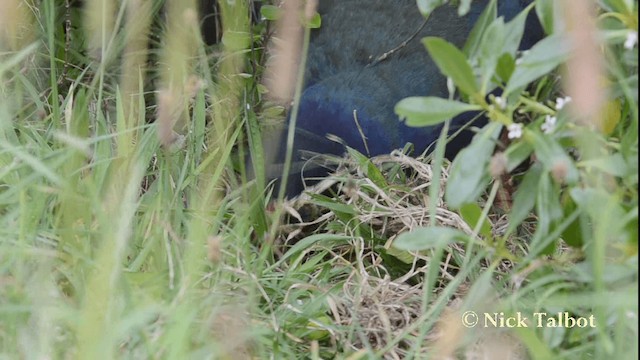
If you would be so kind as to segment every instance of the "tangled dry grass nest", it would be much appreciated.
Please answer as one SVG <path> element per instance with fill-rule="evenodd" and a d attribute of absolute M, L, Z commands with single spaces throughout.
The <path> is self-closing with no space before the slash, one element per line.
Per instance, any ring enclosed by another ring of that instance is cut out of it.
<path fill-rule="evenodd" d="M 282 245 L 286 247 L 311 234 L 328 233 L 348 235 L 352 240 L 349 244 L 331 249 L 336 261 L 353 266 L 351 273 L 342 283 L 340 294 L 331 298 L 333 324 L 359 330 L 347 338 L 333 338 L 335 342 L 355 351 L 366 348 L 385 349 L 383 357 L 389 359 L 402 359 L 409 351 L 421 353 L 433 353 L 434 349 L 441 355 L 457 353 L 459 345 L 468 334 L 457 325 L 444 331 L 438 324 L 430 334 L 418 334 L 419 322 L 424 321 L 424 312 L 422 280 L 431 263 L 428 254 L 412 254 L 402 259 L 406 265 L 399 274 L 398 269 L 390 269 L 382 254 L 400 257 L 391 246 L 397 235 L 430 224 L 429 191 L 435 171 L 427 159 L 410 157 L 398 150 L 388 155 L 372 158 L 371 163 L 381 172 L 372 174 L 363 163 L 351 158 L 343 159 L 333 176 L 323 180 L 301 196 L 286 205 L 290 218 L 283 230 Z M 516 359 L 524 358 L 516 341 L 503 334 L 493 336 L 476 336 L 469 348 L 476 349 L 461 355 L 466 359 L 486 358 L 488 349 L 496 350 L 495 344 L 500 343 L 507 357 L 488 357 L 493 358 Z M 441 170 L 441 180 L 436 212 L 436 225 L 455 228 L 477 238 L 472 229 L 474 224 L 467 224 L 457 212 L 447 209 L 443 196 L 450 166 L 446 160 Z M 464 256 L 465 248 L 457 244 L 451 244 L 444 260 L 438 263 L 440 274 L 435 288 L 436 293 L 454 278 L 458 270 L 451 259 Z M 494 236 L 502 234 L 507 224 L 506 215 L 493 210 L 489 216 Z M 464 296 L 470 284 L 462 284 L 451 298 L 446 313 L 455 313 L 457 301 Z M 371 231 L 369 236 L 382 241 L 377 244 L 358 232 L 363 227 Z M 387 186 L 381 186 L 379 178 L 375 179 L 376 174 L 382 174 Z M 506 262 L 500 266 L 506 272 L 512 265 Z M 330 189 L 333 195 L 329 197 L 319 197 Z M 349 215 L 340 214 L 341 209 L 348 209 Z M 460 324 L 459 320 L 450 323 Z"/>

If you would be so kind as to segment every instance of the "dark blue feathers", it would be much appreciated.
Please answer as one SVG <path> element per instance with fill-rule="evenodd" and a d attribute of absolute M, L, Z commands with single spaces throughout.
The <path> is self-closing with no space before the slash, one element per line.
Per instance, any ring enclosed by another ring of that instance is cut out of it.
<path fill-rule="evenodd" d="M 414 144 L 415 153 L 422 153 L 437 139 L 442 127 L 409 128 L 393 112 L 395 103 L 408 96 L 448 96 L 446 81 L 428 55 L 420 40 L 426 36 L 442 37 L 459 47 L 463 45 L 475 22 L 489 1 L 473 1 L 468 16 L 459 17 L 456 8 L 449 6 L 438 8 L 425 24 L 414 0 L 321 0 L 318 10 L 322 17 L 322 27 L 312 33 L 305 77 L 305 87 L 300 101 L 293 152 L 294 163 L 300 164 L 312 153 L 341 155 L 345 150 L 343 145 L 327 139 L 327 135 L 337 136 L 348 146 L 370 156 L 388 153 L 395 149 L 402 148 L 409 142 Z M 305 172 L 295 165 L 288 180 L 287 193 L 292 196 L 302 190 L 302 177 L 322 175 L 325 171 L 310 164 Z M 508 21 L 525 8 L 530 1 L 499 1 L 498 13 Z M 528 48 L 541 37 L 540 26 L 528 26 L 521 48 Z M 448 154 L 454 154 L 470 140 L 468 134 L 449 145 Z M 285 142 L 283 137 L 276 149 L 265 149 L 277 152 L 275 164 L 280 164 L 284 161 Z M 466 124 L 472 116 L 452 120 L 452 131 Z"/>

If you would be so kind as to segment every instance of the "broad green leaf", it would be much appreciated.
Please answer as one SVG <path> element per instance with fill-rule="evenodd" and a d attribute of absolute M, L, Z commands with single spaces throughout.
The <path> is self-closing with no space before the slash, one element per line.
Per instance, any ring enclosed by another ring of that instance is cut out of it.
<path fill-rule="evenodd" d="M 603 107 L 601 111 L 601 127 L 603 134 L 607 135 L 611 135 L 617 126 L 621 119 L 622 115 L 622 105 L 620 99 L 613 99 L 605 102 Z"/>
<path fill-rule="evenodd" d="M 506 87 L 504 96 L 520 89 L 524 88 L 537 79 L 549 73 L 566 60 L 571 50 L 570 44 L 563 36 L 557 35 L 553 35 L 542 40 L 532 47 L 520 60 Z"/>
<path fill-rule="evenodd" d="M 482 208 L 478 204 L 474 203 L 470 203 L 462 206 L 459 211 L 460 215 L 465 222 L 474 230 L 478 222 L 482 214 Z M 485 217 L 480 228 L 479 234 L 486 238 L 490 238 L 492 235 L 492 225 L 489 219 Z"/>
<path fill-rule="evenodd" d="M 321 27 L 322 20 L 320 14 L 316 13 L 309 19 L 308 19 L 306 24 L 307 26 L 308 27 L 312 29 L 317 29 Z"/>
<path fill-rule="evenodd" d="M 508 235 L 514 232 L 517 227 L 530 215 L 535 205 L 536 195 L 538 191 L 538 186 L 542 172 L 542 167 L 538 165 L 533 165 L 529 170 L 524 177 L 514 196 L 514 200 L 512 210 L 509 219 L 509 224 L 506 233 Z"/>
<path fill-rule="evenodd" d="M 278 7 L 273 5 L 269 5 L 265 4 L 260 7 L 260 13 L 262 17 L 263 18 L 270 21 L 274 21 L 279 20 L 282 14 L 281 9 Z"/>
<path fill-rule="evenodd" d="M 580 220 L 580 216 L 576 219 L 570 224 L 568 226 L 562 233 L 562 237 L 565 242 L 569 245 L 573 247 L 578 248 L 582 247 L 584 238 L 581 229 Z M 570 214 L 574 212 L 577 207 L 575 203 L 568 193 L 566 191 L 563 195 L 562 203 L 563 205 L 563 210 L 565 214 Z"/>
<path fill-rule="evenodd" d="M 487 167 L 496 144 L 496 140 L 502 127 L 500 124 L 494 122 L 489 124 L 478 134 L 474 138 L 471 144 L 460 152 L 455 159 L 451 167 L 450 173 L 445 192 L 445 198 L 449 208 L 458 209 L 464 204 L 474 202 L 486 188 L 490 181 Z"/>
<path fill-rule="evenodd" d="M 554 34 L 554 14 L 555 16 L 554 8 L 554 4 L 555 0 L 536 0 L 536 5 L 535 7 L 536 13 L 541 25 L 546 34 Z"/>
<path fill-rule="evenodd" d="M 232 51 L 241 51 L 249 48 L 252 42 L 251 34 L 249 32 L 241 31 L 225 31 L 222 37 L 222 43 L 228 48 Z"/>
<path fill-rule="evenodd" d="M 401 120 L 406 120 L 406 125 L 414 127 L 430 126 L 438 124 L 454 117 L 461 113 L 469 111 L 480 110 L 479 106 L 467 104 L 462 102 L 433 97 L 410 97 L 402 100 L 395 105 L 395 113 L 399 116 Z"/>
<path fill-rule="evenodd" d="M 472 69 L 463 53 L 453 45 L 445 40 L 435 37 L 427 37 L 422 40 L 432 58 L 442 73 L 453 80 L 454 84 L 466 95 L 472 95 L 477 93 L 478 89 Z"/>
<path fill-rule="evenodd" d="M 425 227 L 417 228 L 409 232 L 402 233 L 394 240 L 393 245 L 397 249 L 409 251 L 416 251 L 440 248 L 444 247 L 456 241 L 464 241 L 467 239 L 467 235 L 461 231 L 453 228 L 436 226 L 437 227 Z"/>
<path fill-rule="evenodd" d="M 496 18 L 487 28 L 478 49 L 478 60 L 480 71 L 481 91 L 484 93 L 491 90 L 489 84 L 493 78 L 500 55 L 504 52 L 505 34 L 505 25 L 502 18 Z"/>
<path fill-rule="evenodd" d="M 602 157 L 592 159 L 580 162 L 578 165 L 579 166 L 587 169 L 594 168 L 598 169 L 613 176 L 622 177 L 626 175 L 628 171 L 627 163 L 623 157 L 621 153 L 614 153 L 614 154 Z"/>
<path fill-rule="evenodd" d="M 393 247 L 388 248 L 388 249 L 383 246 L 376 246 L 377 252 L 381 254 L 381 256 L 387 255 L 393 257 L 404 264 L 410 265 L 415 261 L 415 256 L 410 252 Z"/>
<path fill-rule="evenodd" d="M 513 57 L 508 53 L 503 53 L 498 60 L 496 68 L 496 75 L 505 83 L 507 83 L 511 77 L 515 69 L 515 61 Z"/>
<path fill-rule="evenodd" d="M 322 315 L 316 318 L 308 320 L 305 330 L 300 335 L 296 334 L 296 336 L 313 341 L 317 341 L 325 339 L 331 337 L 331 332 L 327 329 L 330 329 L 332 325 L 332 319 L 325 315 Z"/>
<path fill-rule="evenodd" d="M 491 0 L 482 13 L 476 21 L 472 30 L 471 31 L 463 48 L 464 54 L 469 58 L 475 58 L 478 47 L 487 27 L 490 25 L 497 16 L 497 6 L 495 0 Z"/>
<path fill-rule="evenodd" d="M 505 37 L 504 46 L 501 53 L 507 53 L 514 57 L 519 48 L 523 35 L 525 30 L 526 20 L 531 9 L 533 4 L 529 6 L 510 21 L 506 23 L 504 30 L 505 32 Z"/>

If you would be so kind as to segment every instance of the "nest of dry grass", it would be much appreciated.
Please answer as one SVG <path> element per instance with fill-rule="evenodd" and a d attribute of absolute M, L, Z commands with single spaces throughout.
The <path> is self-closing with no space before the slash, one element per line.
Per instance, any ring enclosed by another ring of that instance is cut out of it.
<path fill-rule="evenodd" d="M 370 160 L 383 176 L 387 186 L 380 186 L 380 179 L 372 179 L 353 158 L 344 158 L 333 175 L 321 181 L 301 196 L 285 204 L 290 219 L 282 230 L 281 245 L 285 248 L 312 234 L 323 233 L 345 234 L 352 237 L 351 243 L 332 248 L 331 254 L 343 264 L 351 264 L 353 270 L 348 278 L 342 280 L 342 289 L 339 295 L 331 296 L 333 324 L 359 330 L 347 337 L 335 338 L 332 341 L 355 351 L 366 348 L 385 349 L 383 357 L 387 359 L 401 359 L 410 351 L 415 351 L 416 341 L 421 335 L 419 353 L 434 353 L 434 344 L 453 343 L 458 345 L 435 350 L 441 354 L 454 353 L 468 359 L 482 358 L 483 354 L 494 353 L 498 342 L 510 359 L 525 358 L 519 344 L 507 335 L 484 334 L 465 347 L 471 350 L 463 354 L 457 353 L 458 346 L 468 334 L 462 329 L 448 329 L 438 326 L 429 334 L 417 334 L 419 322 L 424 311 L 422 280 L 431 263 L 428 254 L 412 254 L 411 259 L 404 259 L 407 266 L 401 274 L 386 267 L 380 247 L 392 251 L 391 245 L 397 235 L 430 224 L 429 191 L 435 171 L 427 159 L 411 157 L 397 150 L 388 155 L 375 157 Z M 481 240 L 459 214 L 448 209 L 443 198 L 444 188 L 448 178 L 450 163 L 445 162 L 441 170 L 441 180 L 435 220 L 437 225 L 455 228 Z M 451 259 L 464 257 L 465 248 L 458 244 L 451 244 L 443 262 L 439 260 L 440 274 L 435 291 L 439 291 L 453 279 L 458 270 Z M 493 235 L 501 235 L 507 227 L 507 217 L 498 209 L 489 213 Z M 347 217 L 318 200 L 318 195 L 332 193 L 326 199 L 351 209 L 351 215 Z M 470 284 L 462 284 L 452 298 L 448 313 L 455 312 L 455 303 L 465 295 Z M 363 226 L 384 243 L 375 244 L 358 233 L 355 229 Z M 511 264 L 506 260 L 497 273 L 509 271 Z M 520 245 L 513 243 L 513 252 L 522 252 Z"/>

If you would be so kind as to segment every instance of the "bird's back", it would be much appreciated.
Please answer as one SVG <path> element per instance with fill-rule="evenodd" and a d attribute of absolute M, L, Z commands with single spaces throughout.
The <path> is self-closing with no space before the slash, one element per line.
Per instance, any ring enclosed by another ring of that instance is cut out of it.
<path fill-rule="evenodd" d="M 428 55 L 420 40 L 427 36 L 441 37 L 459 47 L 463 45 L 475 23 L 489 1 L 473 1 L 469 14 L 460 18 L 454 6 L 439 7 L 427 20 L 419 13 L 415 0 L 321 0 L 318 11 L 322 17 L 322 27 L 312 32 L 305 75 L 305 88 L 302 94 L 297 120 L 293 159 L 304 160 L 301 154 L 314 153 L 342 154 L 344 147 L 326 139 L 327 135 L 337 136 L 348 146 L 370 156 L 388 153 L 410 142 L 414 144 L 416 153 L 422 153 L 438 138 L 441 127 L 410 128 L 400 121 L 393 111 L 395 104 L 403 98 L 411 96 L 448 96 L 446 81 Z M 498 13 L 510 20 L 532 1 L 510 1 L 499 1 Z M 288 192 L 293 195 L 301 190 L 300 174 L 295 169 Z M 452 123 L 453 129 L 463 126 L 472 116 L 455 118 Z M 453 154 L 468 141 L 470 135 L 447 150 Z M 528 36 L 522 47 L 528 47 L 542 35 Z M 278 149 L 278 163 L 284 159 L 284 143 Z M 318 170 L 307 175 L 320 175 Z"/>

